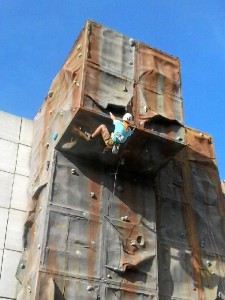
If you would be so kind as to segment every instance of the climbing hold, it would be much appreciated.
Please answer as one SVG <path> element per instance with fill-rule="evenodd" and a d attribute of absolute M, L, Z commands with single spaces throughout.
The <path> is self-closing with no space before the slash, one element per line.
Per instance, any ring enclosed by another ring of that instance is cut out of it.
<path fill-rule="evenodd" d="M 140 246 L 144 246 L 145 242 L 143 236 L 139 235 L 137 238 L 137 241 Z"/>
<path fill-rule="evenodd" d="M 136 246 L 136 241 L 135 240 L 131 240 L 130 245 L 132 246 Z"/>
<path fill-rule="evenodd" d="M 49 91 L 48 94 L 48 95 L 50 99 L 53 95 L 53 91 Z"/>
<path fill-rule="evenodd" d="M 88 286 L 87 287 L 87 291 L 91 291 L 94 290 L 94 287 L 90 285 Z"/>
<path fill-rule="evenodd" d="M 135 40 L 132 38 L 130 38 L 129 41 L 129 43 L 131 47 L 135 46 Z"/>
<path fill-rule="evenodd" d="M 28 292 L 31 293 L 31 291 L 32 291 L 30 286 L 28 286 Z"/>
<path fill-rule="evenodd" d="M 124 85 L 123 90 L 124 92 L 128 92 L 126 85 L 125 87 Z"/>
<path fill-rule="evenodd" d="M 46 164 L 46 170 L 48 171 L 49 170 L 50 162 L 51 161 L 47 161 Z"/>
<path fill-rule="evenodd" d="M 205 242 L 203 241 L 202 240 L 200 244 L 201 248 L 204 248 L 205 246 Z"/>
<path fill-rule="evenodd" d="M 53 140 L 56 140 L 58 136 L 58 133 L 56 132 L 54 132 L 52 136 Z"/>
<path fill-rule="evenodd" d="M 185 238 L 186 237 L 185 233 L 181 232 L 180 235 L 180 237 Z"/>
<path fill-rule="evenodd" d="M 123 190 L 124 189 L 120 186 L 118 186 L 117 189 L 118 192 L 122 192 Z"/>
<path fill-rule="evenodd" d="M 208 143 L 211 144 L 212 144 L 212 138 L 210 138 L 212 137 L 208 138 Z"/>
<path fill-rule="evenodd" d="M 122 216 L 121 219 L 123 221 L 127 221 L 128 220 L 128 216 Z"/>
<path fill-rule="evenodd" d="M 41 245 L 39 243 L 37 247 L 39 250 L 41 247 Z"/>
<path fill-rule="evenodd" d="M 63 111 L 61 109 L 59 114 L 61 115 L 59 116 L 63 116 Z"/>
<path fill-rule="evenodd" d="M 90 192 L 90 197 L 93 198 L 95 197 L 95 193 L 94 192 Z"/>
<path fill-rule="evenodd" d="M 81 45 L 79 44 L 78 43 L 77 50 L 80 50 L 81 49 Z"/>
<path fill-rule="evenodd" d="M 25 268 L 25 264 L 23 263 L 21 263 L 20 266 L 21 269 L 24 269 Z"/>
<path fill-rule="evenodd" d="M 82 53 L 78 53 L 80 54 L 77 56 L 81 57 L 82 55 Z"/>
<path fill-rule="evenodd" d="M 125 164 L 125 160 L 126 159 L 122 158 L 120 164 L 123 165 Z"/>
<path fill-rule="evenodd" d="M 71 169 L 71 174 L 76 174 L 76 169 Z"/>
<path fill-rule="evenodd" d="M 131 61 L 129 61 L 129 65 L 133 65 L 133 62 Z"/>
<path fill-rule="evenodd" d="M 183 138 L 179 136 L 174 139 L 177 141 L 183 141 Z"/>
<path fill-rule="evenodd" d="M 210 261 L 208 260 L 207 259 L 205 263 L 207 267 L 210 267 L 212 265 Z"/>
<path fill-rule="evenodd" d="M 46 143 L 45 147 L 48 148 L 49 147 L 49 143 Z"/>
<path fill-rule="evenodd" d="M 111 275 L 107 275 L 108 280 L 109 279 L 112 279 L 112 276 Z"/>

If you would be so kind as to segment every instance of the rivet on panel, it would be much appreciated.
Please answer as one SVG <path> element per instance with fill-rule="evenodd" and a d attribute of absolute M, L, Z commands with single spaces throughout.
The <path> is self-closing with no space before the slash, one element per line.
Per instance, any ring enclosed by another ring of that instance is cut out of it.
<path fill-rule="evenodd" d="M 128 220 L 128 216 L 122 216 L 121 219 L 123 221 L 127 221 Z"/>
<path fill-rule="evenodd" d="M 94 287 L 90 285 L 88 286 L 87 287 L 87 291 L 91 291 L 94 290 Z"/>

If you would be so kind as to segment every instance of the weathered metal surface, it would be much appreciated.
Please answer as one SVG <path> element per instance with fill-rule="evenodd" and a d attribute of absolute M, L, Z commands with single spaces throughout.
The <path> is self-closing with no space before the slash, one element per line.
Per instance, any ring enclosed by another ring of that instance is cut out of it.
<path fill-rule="evenodd" d="M 18 278 L 23 285 L 17 299 L 67 299 L 158 299 L 211 300 L 224 295 L 224 200 L 215 160 L 212 136 L 184 126 L 179 63 L 178 59 L 89 20 L 74 45 L 61 70 L 54 80 L 44 103 L 34 121 L 34 138 L 31 166 L 31 198 L 25 226 L 24 243 L 25 250 L 22 259 L 26 269 L 18 271 Z M 102 152 L 104 145 L 100 137 L 90 141 L 85 140 L 84 131 L 92 132 L 102 122 L 112 130 L 112 122 L 108 115 L 110 110 L 120 119 L 126 110 L 134 114 L 134 124 L 136 128 L 126 144 L 122 146 L 118 155 Z M 75 146 L 66 151 L 62 146 L 71 140 Z"/>

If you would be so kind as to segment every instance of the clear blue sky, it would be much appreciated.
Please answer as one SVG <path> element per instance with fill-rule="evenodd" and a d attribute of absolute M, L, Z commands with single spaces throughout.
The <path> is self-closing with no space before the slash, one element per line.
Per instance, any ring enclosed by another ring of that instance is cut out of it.
<path fill-rule="evenodd" d="M 81 29 L 88 18 L 93 20 L 131 37 L 178 57 L 181 63 L 182 89 L 185 124 L 196 129 L 212 134 L 215 146 L 215 151 L 221 179 L 225 179 L 225 161 L 224 157 L 225 149 L 225 107 L 224 103 L 225 95 L 225 2 L 221 0 L 126 0 L 66 0 L 62 1 L 38 0 L 0 0 L 0 70 L 1 74 L 0 87 L 0 110 L 28 118 L 33 118 L 38 110 L 46 94 L 53 79 L 60 69 Z"/>

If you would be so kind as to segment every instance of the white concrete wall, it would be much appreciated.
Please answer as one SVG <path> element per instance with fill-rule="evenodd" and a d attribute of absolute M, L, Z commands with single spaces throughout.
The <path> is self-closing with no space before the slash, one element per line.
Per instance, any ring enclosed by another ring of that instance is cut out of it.
<path fill-rule="evenodd" d="M 23 245 L 22 240 L 23 232 L 23 228 L 25 220 L 27 203 L 28 202 L 27 189 L 30 166 L 30 158 L 33 133 L 33 121 L 19 117 L 0 111 L 0 299 L 16 299 L 17 287 L 18 283 L 15 277 L 16 270 L 21 256 Z"/>

